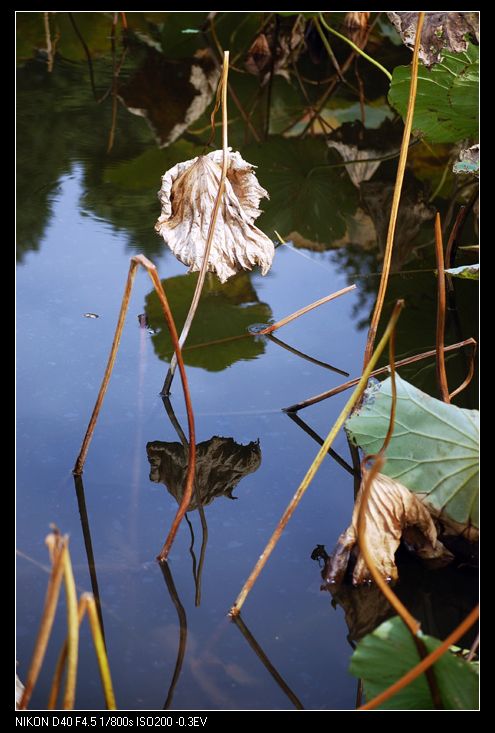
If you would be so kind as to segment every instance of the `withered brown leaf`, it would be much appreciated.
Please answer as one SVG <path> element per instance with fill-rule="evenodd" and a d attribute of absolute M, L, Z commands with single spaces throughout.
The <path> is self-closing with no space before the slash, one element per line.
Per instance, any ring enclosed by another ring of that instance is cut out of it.
<path fill-rule="evenodd" d="M 164 174 L 158 196 L 162 205 L 162 211 L 155 228 L 179 260 L 189 267 L 190 272 L 201 270 L 212 214 L 221 176 L 223 152 L 218 150 L 178 164 Z M 253 170 L 254 166 L 243 160 L 240 154 L 229 149 L 229 158 L 223 198 L 218 213 L 209 256 L 208 270 L 216 273 L 222 283 L 240 270 L 251 270 L 255 265 L 259 265 L 264 276 L 269 269 L 274 256 L 274 244 L 263 232 L 254 225 L 254 220 L 260 215 L 259 204 L 261 198 L 268 197 L 267 191 L 261 187 Z"/>
<path fill-rule="evenodd" d="M 478 39 L 479 29 L 479 17 L 477 11 L 461 12 L 426 12 L 422 33 L 419 54 L 419 58 L 426 66 L 430 66 L 441 61 L 443 49 L 455 52 L 461 52 L 468 49 L 468 35 Z M 405 45 L 410 48 L 414 47 L 417 26 L 418 12 L 387 12 L 387 16 L 400 34 Z"/>
<path fill-rule="evenodd" d="M 366 520 L 365 529 L 367 545 L 373 561 L 377 569 L 384 578 L 395 580 L 399 577 L 394 556 L 402 539 L 411 550 L 424 560 L 435 561 L 436 566 L 445 565 L 453 559 L 452 555 L 437 538 L 437 532 L 431 516 L 427 509 L 415 495 L 399 482 L 382 474 L 377 474 L 371 486 L 365 514 Z M 352 550 L 358 549 L 357 524 L 366 472 L 363 473 L 363 481 L 355 503 L 351 525 L 340 535 L 335 548 L 326 565 L 324 578 L 327 583 L 338 583 L 344 578 Z M 353 585 L 358 585 L 371 579 L 370 573 L 360 552 L 357 557 L 352 576 Z"/>

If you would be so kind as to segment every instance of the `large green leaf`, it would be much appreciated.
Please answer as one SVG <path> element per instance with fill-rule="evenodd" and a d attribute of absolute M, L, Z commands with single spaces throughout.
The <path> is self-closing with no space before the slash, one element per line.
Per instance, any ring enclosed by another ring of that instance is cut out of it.
<path fill-rule="evenodd" d="M 421 131 L 431 142 L 456 142 L 464 138 L 477 139 L 478 131 L 479 64 L 477 46 L 470 45 L 467 52 L 458 53 L 444 52 L 442 62 L 429 69 L 422 65 L 419 66 L 417 95 L 413 123 L 413 129 Z M 411 75 L 411 67 L 398 66 L 394 70 L 389 95 L 389 101 L 400 113 L 405 118 L 407 108 Z"/>
<path fill-rule="evenodd" d="M 264 338 L 248 336 L 249 327 L 261 323 L 267 323 L 272 317 L 271 308 L 265 303 L 259 302 L 255 291 L 247 273 L 239 273 L 221 286 L 212 274 L 207 280 L 183 353 L 185 363 L 191 366 L 201 367 L 209 371 L 220 371 L 240 360 L 254 359 L 265 352 Z M 198 276 L 198 272 L 166 279 L 162 281 L 175 320 L 176 326 L 179 332 L 184 322 L 192 299 Z M 161 360 L 170 361 L 173 350 L 161 307 L 154 289 L 146 298 L 146 309 L 149 325 L 155 332 L 152 338 L 155 351 Z M 204 343 L 224 339 L 228 341 L 203 348 L 194 348 Z"/>
<path fill-rule="evenodd" d="M 426 494 L 426 500 L 436 511 L 443 512 L 458 523 L 478 525 L 478 487 L 479 413 L 474 410 L 466 410 L 433 398 L 397 376 L 397 408 L 393 435 L 386 453 L 386 461 L 382 472 L 398 480 L 414 492 Z M 379 387 L 373 386 L 368 393 L 368 397 L 360 411 L 352 416 L 346 423 L 346 429 L 355 443 L 369 454 L 376 454 L 381 448 L 388 429 L 391 404 L 391 379 L 387 378 Z"/>
<path fill-rule="evenodd" d="M 398 616 L 384 622 L 372 633 L 359 642 L 351 660 L 350 672 L 363 680 L 366 697 L 368 701 L 390 686 L 421 661 L 416 646 L 409 631 Z M 474 668 L 467 662 L 447 651 L 433 666 L 436 681 L 444 709 L 471 710 L 478 708 L 478 676 Z M 391 698 L 380 705 L 378 709 L 397 709 L 410 710 L 433 709 L 433 702 L 424 673 Z M 439 647 L 441 642 L 433 637 L 425 635 L 421 637 L 429 653 Z"/>
<path fill-rule="evenodd" d="M 356 209 L 358 195 L 343 167 L 334 167 L 328 164 L 328 148 L 323 140 L 313 139 L 295 140 L 274 136 L 264 145 L 250 145 L 242 148 L 241 153 L 246 160 L 258 166 L 257 175 L 260 182 L 269 192 L 270 201 L 261 203 L 264 213 L 256 223 L 269 237 L 276 230 L 284 237 L 295 231 L 305 238 L 328 245 L 345 235 L 346 227 L 345 215 L 353 215 Z M 336 155 L 335 162 L 340 162 Z"/>

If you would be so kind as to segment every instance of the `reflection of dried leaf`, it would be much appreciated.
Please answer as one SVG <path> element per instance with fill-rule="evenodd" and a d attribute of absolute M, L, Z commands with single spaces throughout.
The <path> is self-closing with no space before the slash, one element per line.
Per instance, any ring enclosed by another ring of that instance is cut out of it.
<path fill-rule="evenodd" d="M 468 571 L 465 564 L 460 571 L 453 562 L 447 567 L 439 569 L 429 569 L 404 553 L 400 553 L 398 560 L 400 579 L 394 589 L 398 597 L 414 617 L 420 621 L 423 633 L 434 635 L 438 638 L 444 638 L 463 620 L 478 601 L 477 573 Z M 345 618 L 349 631 L 348 640 L 358 641 L 388 618 L 396 613 L 376 584 L 366 584 L 354 587 L 347 583 L 323 585 L 322 590 L 328 591 L 332 597 L 331 605 L 335 608 L 337 604 L 344 610 Z M 463 640 L 463 644 L 470 645 L 476 634 L 474 629 Z"/>
<path fill-rule="evenodd" d="M 247 53 L 244 65 L 249 73 L 260 76 L 262 86 L 267 83 L 270 77 L 273 63 L 273 74 L 282 76 L 290 81 L 288 68 L 292 62 L 296 61 L 303 46 L 305 23 L 304 18 L 298 17 L 292 27 L 276 27 L 276 21 L 271 22 L 267 28 L 255 38 Z"/>
<path fill-rule="evenodd" d="M 376 567 L 383 577 L 395 580 L 398 576 L 394 555 L 402 539 L 408 548 L 417 554 L 421 559 L 434 561 L 438 565 L 444 565 L 452 560 L 452 556 L 437 538 L 437 532 L 429 512 L 416 496 L 400 483 L 382 474 L 378 474 L 372 484 L 367 505 L 366 518 L 366 537 L 369 550 Z M 339 538 L 337 545 L 326 566 L 325 581 L 332 583 L 340 582 L 346 571 L 351 552 L 357 544 L 357 520 L 362 494 L 362 486 L 355 503 L 351 525 Z M 357 585 L 370 579 L 370 574 L 363 559 L 359 553 L 353 572 L 353 583 Z"/>
<path fill-rule="evenodd" d="M 265 33 L 260 33 L 255 39 L 248 50 L 245 62 L 245 67 L 248 72 L 255 75 L 261 74 L 270 64 L 272 56 L 269 44 Z"/>
<path fill-rule="evenodd" d="M 236 499 L 232 494 L 235 487 L 243 477 L 257 470 L 261 462 L 261 451 L 258 440 L 245 445 L 237 444 L 233 439 L 214 436 L 209 440 L 196 445 L 196 481 L 198 485 L 203 506 L 207 505 L 220 496 L 225 496 L 230 499 Z M 183 444 L 179 443 L 154 441 L 147 444 L 147 453 L 151 468 L 150 473 L 150 481 L 164 483 L 168 491 L 180 503 L 183 493 L 188 463 Z M 194 493 L 188 509 L 190 512 L 198 507 Z"/>
<path fill-rule="evenodd" d="M 367 634 L 372 632 L 378 625 L 396 613 L 381 590 L 377 585 L 353 587 L 343 584 L 338 586 L 324 586 L 332 594 L 332 606 L 338 604 L 343 608 L 345 615 L 345 620 L 349 630 L 349 638 L 357 642 Z"/>
<path fill-rule="evenodd" d="M 357 147 L 344 144 L 336 141 L 328 140 L 328 146 L 336 149 L 345 161 L 363 160 L 363 162 L 350 164 L 345 166 L 351 180 L 357 188 L 361 182 L 369 180 L 373 175 L 380 165 L 380 161 L 373 160 L 372 162 L 366 162 L 370 159 L 374 159 L 381 156 L 378 152 L 373 150 L 358 150 Z"/>
<path fill-rule="evenodd" d="M 424 222 L 431 220 L 434 216 L 434 210 L 426 201 L 423 191 L 414 179 L 405 178 L 399 209 L 392 261 L 392 271 L 400 270 L 411 258 L 414 252 L 415 238 L 419 233 Z M 389 221 L 389 217 L 394 185 L 391 183 L 379 181 L 371 181 L 362 183 L 360 188 L 362 201 L 374 223 L 376 231 L 378 247 L 381 253 L 384 253 Z"/>
<path fill-rule="evenodd" d="M 419 57 L 424 64 L 428 66 L 441 61 L 442 49 L 458 52 L 466 51 L 468 47 L 466 36 L 471 35 L 478 39 L 479 21 L 478 12 L 426 12 L 421 38 Z M 405 44 L 410 48 L 414 47 L 417 26 L 418 12 L 388 12 L 387 16 L 400 34 Z"/>
<path fill-rule="evenodd" d="M 162 211 L 155 228 L 179 260 L 190 267 L 189 272 L 200 270 L 203 259 L 211 218 L 220 180 L 223 152 L 219 150 L 178 164 L 163 175 L 161 188 L 158 195 L 162 205 Z M 252 165 L 243 160 L 239 153 L 229 152 L 229 162 L 222 203 L 217 218 L 209 259 L 208 270 L 216 272 L 222 283 L 240 270 L 251 270 L 254 265 L 260 265 L 263 276 L 269 270 L 274 254 L 274 243 L 254 225 L 254 221 L 260 214 L 259 205 L 260 199 L 269 195 L 259 184 Z"/>
<path fill-rule="evenodd" d="M 378 129 L 366 129 L 360 121 L 349 123 L 345 123 L 332 133 L 327 142 L 328 146 L 337 150 L 345 162 L 358 160 L 363 162 L 350 164 L 345 166 L 347 172 L 354 185 L 359 188 L 361 182 L 370 180 L 382 162 L 376 159 L 400 150 L 400 130 L 388 120 L 385 120 Z"/>
<path fill-rule="evenodd" d="M 198 52 L 194 59 L 169 60 L 153 49 L 148 49 L 144 62 L 134 75 L 119 91 L 119 95 L 129 111 L 146 119 L 156 137 L 159 147 L 166 147 L 172 143 L 196 120 L 200 117 L 211 102 L 219 77 L 218 66 L 207 51 Z"/>
<path fill-rule="evenodd" d="M 345 17 L 343 23 L 345 35 L 362 49 L 367 34 L 369 22 L 370 12 L 348 12 Z"/>

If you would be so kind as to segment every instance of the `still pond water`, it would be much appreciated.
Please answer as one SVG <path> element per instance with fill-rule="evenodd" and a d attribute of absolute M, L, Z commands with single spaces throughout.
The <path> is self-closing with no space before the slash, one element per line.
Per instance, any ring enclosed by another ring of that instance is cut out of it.
<path fill-rule="evenodd" d="M 171 353 L 145 271 L 138 273 L 116 365 L 88 457 L 81 486 L 75 487 L 71 471 L 93 406 L 113 336 L 130 257 L 142 251 L 155 262 L 178 320 L 183 317 L 195 282 L 154 233 L 160 175 L 179 159 L 196 156 L 199 143 L 190 135 L 160 150 L 147 122 L 118 104 L 114 148 L 106 153 L 113 108 L 110 100 L 94 103 L 85 58 L 63 17 L 60 54 L 49 74 L 45 56 L 29 57 L 43 14 L 26 15 L 19 27 L 18 110 L 17 452 L 17 653 L 19 677 L 26 678 L 47 585 L 48 560 L 44 539 L 52 522 L 68 535 L 78 593 L 98 587 L 105 635 L 118 705 L 121 709 L 353 709 L 357 682 L 347 671 L 354 637 L 341 606 L 320 589 L 320 570 L 310 554 L 318 543 L 330 550 L 351 519 L 354 481 L 346 467 L 327 457 L 243 608 L 243 621 L 266 656 L 264 662 L 226 614 L 317 450 L 317 442 L 280 408 L 342 383 L 345 376 L 298 356 L 273 340 L 251 336 L 202 347 L 210 341 L 247 334 L 250 327 L 278 319 L 335 290 L 356 282 L 357 290 L 281 328 L 276 336 L 292 347 L 353 376 L 360 373 L 367 326 L 378 282 L 380 254 L 362 231 L 371 221 L 343 167 L 329 170 L 333 183 L 323 205 L 307 212 L 290 211 L 297 204 L 273 205 L 259 225 L 275 240 L 274 229 L 287 237 L 298 229 L 300 240 L 278 247 L 272 269 L 265 278 L 257 272 L 238 275 L 224 287 L 209 278 L 185 359 L 194 410 L 205 492 L 204 523 L 195 508 L 180 528 L 165 575 L 155 561 L 175 512 L 184 469 L 180 439 L 159 395 Z M 400 357 L 434 346 L 436 292 L 431 256 L 432 219 L 428 213 L 410 241 L 406 230 L 404 255 L 391 279 L 387 308 L 400 296 L 407 300 L 397 343 Z M 398 591 L 423 623 L 426 633 L 446 635 L 474 605 L 475 577 L 466 569 L 428 573 L 414 560 L 403 557 Z M 233 143 L 249 161 L 260 162 L 259 180 L 267 189 L 277 183 L 264 174 L 262 156 L 272 163 L 293 152 L 295 178 L 321 141 L 307 140 L 307 151 L 275 134 L 259 147 L 247 139 L 241 119 Z M 89 632 L 83 624 L 76 703 L 78 708 L 101 709 L 104 703 Z M 53 670 L 66 629 L 62 600 L 31 708 L 45 708 Z M 449 324 L 446 344 L 475 335 L 476 306 L 473 283 L 456 283 L 460 320 Z M 324 438 L 348 396 L 346 392 L 301 412 L 299 417 Z M 435 395 L 434 365 L 429 361 L 402 371 L 405 378 Z M 111 76 L 111 56 L 101 53 L 93 69 L 103 92 Z M 393 183 L 394 161 L 383 165 L 368 199 Z M 178 423 L 187 427 L 179 380 L 173 384 L 171 404 Z M 447 360 L 452 385 L 463 380 L 465 365 L 460 355 Z M 82 18 L 86 28 L 104 26 L 100 33 L 108 48 L 109 17 Z M 201 142 L 208 138 L 207 113 L 193 125 Z M 333 447 L 348 464 L 351 460 L 343 432 Z M 283 88 L 273 85 L 274 111 L 284 108 Z M 121 72 L 123 83 L 133 75 L 131 52 Z M 475 408 L 474 387 L 456 403 Z M 346 604 L 350 625 L 357 606 L 356 596 Z M 137 316 L 148 315 L 148 328 L 141 328 Z M 281 132 L 275 115 L 270 132 Z M 333 241 L 320 237 L 326 225 Z M 446 211 L 448 198 L 434 203 Z M 185 647 L 177 664 L 180 637 Z M 411 191 L 422 184 L 411 177 Z"/>

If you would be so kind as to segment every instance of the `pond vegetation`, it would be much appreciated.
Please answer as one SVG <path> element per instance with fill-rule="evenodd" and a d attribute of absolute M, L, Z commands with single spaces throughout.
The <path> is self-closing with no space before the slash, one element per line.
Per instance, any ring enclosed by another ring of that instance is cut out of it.
<path fill-rule="evenodd" d="M 17 12 L 18 189 L 18 642 L 19 708 L 224 709 L 478 709 L 477 569 L 478 515 L 477 307 L 478 251 L 478 13 Z M 40 539 L 53 521 L 71 536 L 51 527 L 47 568 Z M 97 660 L 81 620 L 87 612 Z"/>

